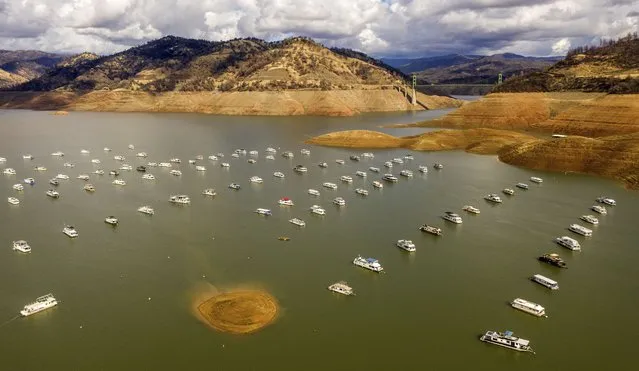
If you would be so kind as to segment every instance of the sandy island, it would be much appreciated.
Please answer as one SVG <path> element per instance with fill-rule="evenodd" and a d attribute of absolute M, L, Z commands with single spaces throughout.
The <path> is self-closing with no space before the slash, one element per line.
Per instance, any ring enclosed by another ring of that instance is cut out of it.
<path fill-rule="evenodd" d="M 236 334 L 247 334 L 255 332 L 270 324 L 276 319 L 279 312 L 279 306 L 275 298 L 263 291 L 255 290 L 241 290 L 216 294 L 198 305 L 197 309 L 202 320 L 215 329 L 219 331 Z"/>

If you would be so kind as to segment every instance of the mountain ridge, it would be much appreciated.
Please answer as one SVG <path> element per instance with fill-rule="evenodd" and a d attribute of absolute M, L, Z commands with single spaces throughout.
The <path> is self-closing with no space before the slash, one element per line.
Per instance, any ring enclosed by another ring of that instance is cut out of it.
<path fill-rule="evenodd" d="M 65 55 L 34 50 L 19 50 L 15 51 L 9 50 L 0 50 L 0 88 L 7 88 L 27 81 L 43 74 L 49 69 L 66 58 Z"/>
<path fill-rule="evenodd" d="M 79 91 L 124 89 L 159 92 L 168 91 L 255 91 L 293 89 L 319 89 L 323 90 L 350 89 L 362 85 L 391 85 L 406 78 L 401 72 L 360 52 L 337 48 L 329 49 L 307 38 L 296 37 L 274 42 L 269 42 L 253 38 L 235 39 L 224 41 L 213 41 L 190 39 L 173 36 L 164 37 L 111 55 L 94 58 L 67 65 L 60 65 L 41 76 L 13 88 L 19 91 L 41 91 L 62 90 Z"/>
<path fill-rule="evenodd" d="M 385 62 L 407 74 L 415 74 L 420 83 L 425 84 L 492 84 L 497 83 L 499 72 L 506 78 L 528 72 L 539 71 L 551 66 L 555 62 L 564 57 L 532 57 L 511 53 L 502 53 L 490 55 L 471 55 L 453 54 L 413 59 L 381 59 Z"/>
<path fill-rule="evenodd" d="M 537 71 L 521 76 L 508 79 L 502 84 L 494 88 L 494 92 L 546 92 L 569 91 L 600 92 L 619 94 L 634 94 L 639 93 L 639 37 L 636 33 L 619 39 L 602 42 L 599 46 L 579 47 L 570 51 L 565 59 L 558 62 L 544 71 Z"/>

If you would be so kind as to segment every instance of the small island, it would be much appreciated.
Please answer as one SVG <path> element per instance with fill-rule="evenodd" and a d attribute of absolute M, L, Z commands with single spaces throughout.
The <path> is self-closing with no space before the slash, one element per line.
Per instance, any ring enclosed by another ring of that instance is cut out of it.
<path fill-rule="evenodd" d="M 216 330 L 234 334 L 246 334 L 253 333 L 272 323 L 276 318 L 279 311 L 279 306 L 275 298 L 263 291 L 253 290 L 244 290 L 222 293 L 215 295 L 198 305 L 197 309 L 203 320 Z"/>

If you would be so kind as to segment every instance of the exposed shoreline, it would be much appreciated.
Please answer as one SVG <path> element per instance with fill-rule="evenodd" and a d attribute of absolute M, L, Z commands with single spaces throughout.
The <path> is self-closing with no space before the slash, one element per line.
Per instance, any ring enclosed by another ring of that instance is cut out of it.
<path fill-rule="evenodd" d="M 420 105 L 412 106 L 400 91 L 389 88 L 385 89 L 336 90 L 327 91 L 301 90 L 235 92 L 183 92 L 151 93 L 130 90 L 94 91 L 84 93 L 59 91 L 49 92 L 0 92 L 0 108 L 9 109 L 26 109 L 60 111 L 134 112 L 153 112 L 200 113 L 226 115 L 256 115 L 289 116 L 315 115 L 322 116 L 352 116 L 370 112 L 404 112 L 459 107 L 464 102 L 450 97 L 418 94 Z"/>
<path fill-rule="evenodd" d="M 510 130 L 477 128 L 473 129 L 445 129 L 407 137 L 397 137 L 373 131 L 358 130 L 329 133 L 307 140 L 306 143 L 327 146 L 364 149 L 373 148 L 402 148 L 425 151 L 462 150 L 471 153 L 490 155 L 497 155 L 499 160 L 510 165 L 520 166 L 538 170 L 565 171 L 601 176 L 622 181 L 629 189 L 639 189 L 639 132 L 625 135 L 600 138 L 591 138 L 575 136 L 558 139 L 542 139 L 523 133 Z"/>
<path fill-rule="evenodd" d="M 588 137 L 601 137 L 639 132 L 639 95 L 613 95 L 602 93 L 562 92 L 558 93 L 504 93 L 490 94 L 476 101 L 469 102 L 458 109 L 442 117 L 412 124 L 389 125 L 393 127 L 430 127 L 459 129 L 482 128 L 523 131 L 551 134 L 555 133 Z"/>

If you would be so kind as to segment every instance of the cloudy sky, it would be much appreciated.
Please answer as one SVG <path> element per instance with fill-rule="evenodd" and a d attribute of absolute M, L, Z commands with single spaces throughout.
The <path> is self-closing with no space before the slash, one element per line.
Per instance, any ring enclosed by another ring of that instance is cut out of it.
<path fill-rule="evenodd" d="M 556 55 L 564 53 L 572 46 L 595 43 L 601 38 L 612 38 L 639 31 L 639 0 L 0 0 L 0 49 L 36 49 L 60 52 L 90 51 L 102 54 L 111 53 L 167 35 L 216 40 L 252 36 L 272 41 L 295 35 L 309 36 L 327 45 L 353 48 L 380 57 L 438 55 L 450 53 L 482 54 L 500 52 L 511 52 L 529 55 Z"/>

